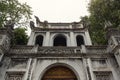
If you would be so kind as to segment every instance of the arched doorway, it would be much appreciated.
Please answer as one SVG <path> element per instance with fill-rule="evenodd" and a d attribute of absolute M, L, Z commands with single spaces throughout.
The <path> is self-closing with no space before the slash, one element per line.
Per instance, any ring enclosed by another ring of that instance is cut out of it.
<path fill-rule="evenodd" d="M 84 45 L 84 40 L 83 36 L 79 35 L 76 37 L 77 45 L 78 46 Z"/>
<path fill-rule="evenodd" d="M 69 68 L 62 66 L 57 66 L 53 67 L 47 70 L 44 75 L 43 74 L 42 80 L 77 80 L 77 78 L 73 71 L 72 72 Z"/>
<path fill-rule="evenodd" d="M 35 45 L 37 45 L 42 46 L 43 42 L 43 36 L 42 35 L 38 35 L 36 38 Z"/>
<path fill-rule="evenodd" d="M 65 36 L 61 35 L 57 35 L 59 36 L 56 36 L 54 40 L 54 44 L 52 45 L 57 46 L 66 46 L 67 45 L 66 41 L 67 43 Z"/>

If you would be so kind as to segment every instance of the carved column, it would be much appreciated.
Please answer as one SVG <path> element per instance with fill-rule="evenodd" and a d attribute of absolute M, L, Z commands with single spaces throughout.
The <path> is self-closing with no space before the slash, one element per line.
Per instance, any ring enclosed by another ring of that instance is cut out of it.
<path fill-rule="evenodd" d="M 74 33 L 72 32 L 70 32 L 70 36 L 71 46 L 76 46 L 75 41 L 76 40 L 74 36 Z"/>
<path fill-rule="evenodd" d="M 33 59 L 32 62 L 31 72 L 29 78 L 29 80 L 33 80 L 33 77 L 32 79 L 33 75 L 33 71 L 34 72 L 37 60 L 38 59 Z"/>
<path fill-rule="evenodd" d="M 116 60 L 119 66 L 120 66 L 120 53 L 118 52 L 116 52 L 115 55 Z"/>
<path fill-rule="evenodd" d="M 110 57 L 107 62 L 109 67 L 111 68 L 112 73 L 114 80 L 119 80 L 120 79 L 120 75 L 119 77 L 120 73 L 120 69 L 119 64 L 118 64 L 116 59 L 113 58 L 115 57 Z"/>
<path fill-rule="evenodd" d="M 29 80 L 30 75 L 29 77 L 30 73 L 30 70 L 32 58 L 31 60 L 31 57 L 28 61 L 27 68 L 26 67 L 26 72 L 25 76 L 23 80 Z"/>
<path fill-rule="evenodd" d="M 4 54 L 0 53 L 0 63 Z"/>
<path fill-rule="evenodd" d="M 83 58 L 83 62 L 85 69 L 86 76 L 86 80 L 92 80 L 90 79 L 91 77 L 89 73 L 88 68 L 87 59 L 85 58 Z"/>
<path fill-rule="evenodd" d="M 35 36 L 33 31 L 32 30 L 31 35 L 29 39 L 27 45 L 34 45 L 35 43 Z"/>
<path fill-rule="evenodd" d="M 92 63 L 90 58 L 87 59 L 88 67 L 87 68 L 89 69 L 87 69 L 89 73 L 90 78 L 89 76 L 89 80 L 95 80 L 92 68 Z"/>
<path fill-rule="evenodd" d="M 45 40 L 43 42 L 43 46 L 49 46 L 50 36 L 50 32 L 46 32 Z"/>
<path fill-rule="evenodd" d="M 86 39 L 83 40 L 86 40 L 86 45 L 92 45 L 92 44 L 89 33 L 88 34 L 88 30 L 86 30 L 85 33 Z"/>
<path fill-rule="evenodd" d="M 4 54 L 2 53 L 0 53 L 0 68 L 2 66 L 2 62 L 1 61 L 3 57 Z"/>

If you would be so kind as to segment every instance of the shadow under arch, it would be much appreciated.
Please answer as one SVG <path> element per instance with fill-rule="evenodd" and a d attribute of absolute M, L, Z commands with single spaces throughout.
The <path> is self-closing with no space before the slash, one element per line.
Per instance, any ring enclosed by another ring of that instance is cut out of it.
<path fill-rule="evenodd" d="M 81 35 L 77 35 L 76 38 L 77 46 L 80 46 L 85 44 L 84 39 L 85 38 Z"/>
<path fill-rule="evenodd" d="M 67 69 L 71 71 L 72 73 L 73 71 L 73 75 L 76 77 L 73 79 L 69 79 L 72 80 L 80 80 L 80 78 L 77 72 L 71 65 L 63 63 L 56 63 L 52 64 L 45 68 L 39 77 L 39 80 L 45 80 L 43 79 L 46 73 L 47 71 L 48 73 L 48 69 L 49 70 L 55 67 L 55 68 L 58 67 L 62 67 Z M 55 80 L 59 80 L 59 79 L 53 79 Z M 61 79 L 60 80 L 64 80 L 65 79 Z M 50 80 L 49 78 L 48 80 Z M 69 80 L 68 78 L 67 80 Z M 41 77 L 40 78 L 40 76 L 41 76 Z"/>
<path fill-rule="evenodd" d="M 67 46 L 67 37 L 63 34 L 56 34 L 53 38 L 53 46 Z"/>
<path fill-rule="evenodd" d="M 41 45 L 43 45 L 43 41 L 44 37 L 43 35 L 37 35 L 35 39 L 35 45 L 43 46 Z"/>

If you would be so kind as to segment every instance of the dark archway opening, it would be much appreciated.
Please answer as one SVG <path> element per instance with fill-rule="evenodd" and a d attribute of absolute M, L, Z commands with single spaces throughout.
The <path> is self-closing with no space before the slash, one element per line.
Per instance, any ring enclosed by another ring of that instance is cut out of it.
<path fill-rule="evenodd" d="M 54 42 L 54 46 L 66 46 L 67 45 L 66 40 L 67 39 L 63 36 L 61 35 L 59 35 L 55 37 Z"/>
<path fill-rule="evenodd" d="M 36 37 L 35 45 L 37 45 L 42 46 L 43 42 L 43 36 L 40 35 Z"/>
<path fill-rule="evenodd" d="M 79 35 L 76 37 L 77 42 L 77 46 L 79 46 L 84 45 L 84 41 L 83 36 Z"/>
<path fill-rule="evenodd" d="M 43 74 L 42 80 L 77 80 L 77 78 L 73 71 L 72 72 L 69 68 L 62 66 L 57 66 L 53 67 L 47 70 L 44 75 Z"/>

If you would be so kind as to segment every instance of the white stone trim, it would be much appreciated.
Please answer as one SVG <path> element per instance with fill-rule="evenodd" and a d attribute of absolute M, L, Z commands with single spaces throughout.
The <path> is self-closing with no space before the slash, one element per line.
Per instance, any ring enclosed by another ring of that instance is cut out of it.
<path fill-rule="evenodd" d="M 77 78 L 77 80 L 86 80 L 86 76 L 87 78 L 85 71 L 85 69 L 83 68 L 85 68 L 83 64 L 82 60 L 76 60 L 78 59 L 74 60 L 76 59 L 72 60 L 73 59 L 69 60 L 71 59 L 65 60 L 61 59 L 63 60 L 56 59 L 54 60 L 50 59 L 52 60 L 48 59 L 50 60 L 38 60 L 36 65 L 35 70 L 33 74 L 35 74 L 33 76 L 33 80 L 41 80 L 41 79 L 46 71 L 50 68 L 54 66 L 61 65 L 61 66 L 65 66 L 72 70 L 75 74 Z"/>

